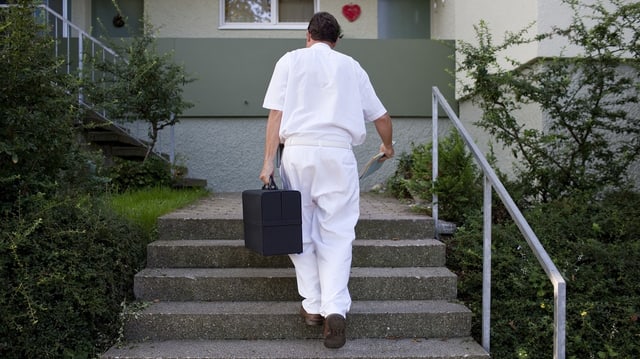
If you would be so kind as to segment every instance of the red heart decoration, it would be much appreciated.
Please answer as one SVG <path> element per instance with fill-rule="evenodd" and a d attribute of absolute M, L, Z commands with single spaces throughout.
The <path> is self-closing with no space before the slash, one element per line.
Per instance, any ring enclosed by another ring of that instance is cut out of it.
<path fill-rule="evenodd" d="M 344 5 L 342 8 L 342 12 L 346 19 L 351 22 L 355 21 L 359 17 L 361 13 L 361 9 L 359 5 L 350 3 L 351 4 Z"/>

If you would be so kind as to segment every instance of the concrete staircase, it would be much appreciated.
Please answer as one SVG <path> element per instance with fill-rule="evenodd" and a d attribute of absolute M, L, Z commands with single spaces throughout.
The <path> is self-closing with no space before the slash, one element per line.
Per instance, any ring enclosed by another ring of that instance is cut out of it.
<path fill-rule="evenodd" d="M 445 246 L 433 238 L 433 222 L 429 217 L 412 214 L 408 207 L 390 198 L 372 194 L 363 194 L 350 282 L 353 305 L 347 319 L 347 343 L 342 349 L 326 349 L 322 341 L 321 327 L 307 327 L 299 317 L 300 299 L 297 293 L 295 275 L 288 256 L 263 257 L 244 248 L 240 193 L 215 195 L 193 206 L 162 217 L 159 221 L 159 240 L 149 245 L 147 268 L 136 274 L 134 291 L 143 309 L 129 315 L 124 334 L 126 341 L 109 349 L 102 358 L 372 358 L 412 358 L 419 359 L 489 358 L 488 354 L 470 337 L 471 311 L 456 301 L 456 276 L 445 267 Z"/>
<path fill-rule="evenodd" d="M 147 155 L 150 146 L 149 142 L 140 139 L 132 135 L 123 127 L 114 123 L 92 110 L 88 110 L 82 122 L 78 127 L 79 140 L 84 145 L 93 150 L 100 150 L 105 158 L 105 163 L 109 165 L 113 164 L 113 158 L 117 157 L 123 159 L 131 161 L 143 161 Z M 177 176 L 174 170 L 173 186 L 183 188 L 203 188 L 207 186 L 207 181 L 203 179 L 185 177 L 188 174 L 185 167 L 184 172 Z M 170 162 L 170 155 L 152 151 L 148 156 L 165 161 L 169 166 Z"/>

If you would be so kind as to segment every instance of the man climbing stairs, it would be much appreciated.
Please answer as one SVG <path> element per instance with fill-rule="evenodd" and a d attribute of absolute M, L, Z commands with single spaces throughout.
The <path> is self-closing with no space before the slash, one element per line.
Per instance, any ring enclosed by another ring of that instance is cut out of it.
<path fill-rule="evenodd" d="M 362 193 L 360 219 L 356 228 L 350 286 L 353 303 L 347 318 L 347 343 L 340 349 L 325 349 L 322 339 L 322 327 L 306 326 L 299 314 L 300 304 L 293 267 L 287 256 L 263 257 L 244 248 L 241 198 L 240 193 L 214 195 L 190 207 L 171 213 L 159 219 L 159 240 L 148 245 L 147 267 L 136 275 L 134 289 L 140 309 L 128 315 L 123 342 L 107 351 L 102 358 L 425 358 L 489 358 L 488 353 L 470 337 L 471 312 L 456 300 L 456 276 L 445 267 L 445 245 L 434 239 L 433 219 L 411 212 L 409 207 L 392 198 L 372 193 Z"/>

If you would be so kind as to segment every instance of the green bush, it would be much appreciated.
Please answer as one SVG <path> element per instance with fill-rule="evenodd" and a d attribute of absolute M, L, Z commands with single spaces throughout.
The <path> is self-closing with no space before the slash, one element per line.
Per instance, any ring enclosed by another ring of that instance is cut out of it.
<path fill-rule="evenodd" d="M 17 200 L 28 200 L 29 196 L 42 192 L 48 193 L 57 191 L 61 183 L 76 183 L 76 175 L 82 172 L 87 163 L 80 158 L 73 128 L 74 121 L 79 117 L 77 97 L 77 77 L 67 75 L 61 69 L 63 62 L 53 56 L 53 39 L 49 36 L 44 24 L 35 15 L 34 1 L 18 0 L 19 6 L 0 8 L 0 64 L 3 68 L 0 72 L 0 164 L 0 211 L 12 211 Z"/>
<path fill-rule="evenodd" d="M 640 62 L 628 60 L 638 53 L 637 33 L 640 16 L 640 3 L 614 0 L 592 2 L 562 0 L 573 13 L 572 22 L 566 29 L 556 28 L 533 39 L 526 39 L 529 28 L 505 34 L 502 43 L 495 45 L 486 22 L 477 26 L 477 45 L 461 42 L 457 48 L 460 54 L 457 70 L 470 80 L 461 85 L 463 97 L 482 109 L 482 118 L 477 123 L 518 158 L 514 179 L 507 186 L 544 247 L 567 281 L 566 356 L 570 359 L 595 358 L 640 358 L 638 317 L 640 313 L 640 240 L 640 194 L 628 190 L 627 171 L 638 157 L 640 127 L 634 112 L 640 100 L 637 83 Z M 522 235 L 502 205 L 494 205 L 492 233 L 492 279 L 491 356 L 497 358 L 551 358 L 553 346 L 553 287 Z M 465 201 L 457 201 L 455 216 L 464 219 L 453 237 L 443 238 L 447 245 L 447 264 L 459 277 L 459 297 L 473 310 L 472 335 L 480 342 L 483 217 L 479 206 L 465 206 Z M 581 50 L 581 56 L 574 58 L 540 58 L 525 65 L 507 58 L 510 70 L 503 69 L 498 56 L 511 47 L 551 38 L 562 38 Z M 427 199 L 431 194 L 429 150 L 419 150 L 403 163 L 400 180 L 394 179 L 392 188 L 400 195 L 405 188 L 415 196 Z M 528 128 L 516 117 L 523 105 L 540 105 L 546 121 L 541 128 Z M 441 150 L 440 174 L 450 176 L 453 184 L 471 178 L 464 166 L 449 165 L 452 171 L 445 174 L 447 150 Z M 466 198 L 458 186 L 441 184 L 434 185 L 435 190 L 447 189 L 457 198 Z M 440 195 L 441 207 L 453 199 Z"/>
<path fill-rule="evenodd" d="M 117 336 L 121 325 L 118 314 L 123 303 L 132 299 L 133 277 L 144 261 L 145 246 L 148 240 L 139 228 L 123 220 L 94 198 L 87 197 L 46 200 L 40 195 L 31 208 L 21 208 L 20 215 L 3 217 L 0 231 L 0 277 L 3 283 L 0 293 L 0 358 L 92 358 L 105 350 Z"/>
<path fill-rule="evenodd" d="M 157 51 L 157 30 L 146 18 L 140 21 L 141 34 L 137 34 L 135 29 L 129 28 L 131 37 L 117 41 L 109 37 L 102 40 L 117 54 L 128 61 L 113 61 L 99 56 L 87 58 L 87 66 L 106 75 L 99 78 L 87 79 L 85 95 L 89 102 L 106 109 L 112 119 L 124 122 L 142 121 L 148 123 L 149 151 L 145 159 L 149 159 L 149 154 L 158 142 L 160 130 L 179 122 L 179 116 L 195 104 L 185 100 L 183 94 L 185 85 L 196 80 L 186 73 L 183 66 L 176 63 L 171 52 L 162 54 Z M 91 72 L 86 72 L 85 76 L 91 76 Z M 115 0 L 113 4 L 117 7 Z"/>
<path fill-rule="evenodd" d="M 470 207 L 481 206 L 482 191 L 481 178 L 472 156 L 466 150 L 463 140 L 457 132 L 453 131 L 438 143 L 439 159 L 439 172 L 437 181 L 433 185 L 432 176 L 432 143 L 412 147 L 411 155 L 402 154 L 395 175 L 388 181 L 388 186 L 393 194 L 398 197 L 411 197 L 420 202 L 431 203 L 433 192 L 438 193 L 438 200 L 439 218 L 458 223 L 463 221 L 464 212 Z M 430 208 L 422 208 L 426 213 L 430 214 Z"/>
<path fill-rule="evenodd" d="M 78 105 L 78 75 L 66 73 L 61 67 L 66 62 L 55 57 L 52 39 L 39 10 L 34 7 L 41 1 L 15 0 L 16 7 L 0 8 L 0 63 L 3 69 L 0 75 L 0 206 L 0 358 L 94 358 L 105 350 L 118 336 L 122 327 L 120 321 L 122 305 L 132 298 L 133 276 L 143 264 L 146 245 L 151 238 L 136 225 L 116 214 L 98 198 L 89 196 L 103 191 L 107 182 L 102 170 L 103 157 L 83 152 L 77 141 L 75 127 L 82 115 Z M 115 181 L 121 188 L 166 184 L 171 178 L 170 168 L 161 161 L 150 160 L 138 168 L 130 164 L 120 164 Z"/>
<path fill-rule="evenodd" d="M 640 215 L 640 194 L 625 191 L 610 194 L 596 202 L 588 195 L 572 197 L 537 206 L 524 213 L 541 242 L 567 281 L 567 358 L 640 358 L 640 347 L 636 344 L 640 333 L 638 318 L 640 314 L 640 288 L 637 280 L 640 276 L 640 225 L 636 222 Z M 552 356 L 553 332 L 553 287 L 530 249 L 513 223 L 505 222 L 493 226 L 491 355 L 498 358 L 548 358 Z M 459 275 L 459 297 L 478 315 L 473 322 L 473 336 L 480 341 L 482 241 L 482 214 L 471 215 L 454 237 L 446 240 L 449 253 L 447 260 L 448 266 Z"/>
<path fill-rule="evenodd" d="M 407 182 L 411 177 L 412 173 L 411 170 L 411 166 L 413 159 L 412 155 L 413 149 L 411 153 L 402 152 L 398 157 L 396 171 L 387 181 L 386 186 L 390 193 L 397 198 L 402 199 L 411 199 L 412 197 L 407 187 Z"/>
<path fill-rule="evenodd" d="M 483 129 L 512 153 L 518 160 L 519 179 L 524 182 L 527 196 L 535 200 L 546 201 L 572 195 L 573 191 L 598 191 L 625 186 L 629 169 L 640 157 L 640 124 L 637 113 L 640 100 L 638 81 L 640 74 L 638 35 L 640 31 L 640 2 L 617 0 L 588 1 L 580 0 L 561 0 L 567 12 L 573 14 L 571 24 L 563 28 L 554 27 L 534 38 L 528 38 L 533 25 L 516 32 L 506 32 L 500 43 L 495 43 L 493 33 L 486 22 L 482 21 L 475 27 L 477 38 L 473 44 L 461 41 L 457 44 L 458 60 L 456 70 L 465 80 L 459 87 L 462 97 L 476 105 L 482 110 L 482 116 L 475 124 Z M 510 50 L 525 44 L 543 44 L 551 39 L 566 43 L 580 54 L 572 58 L 559 52 L 556 57 L 541 57 L 533 59 L 525 64 L 502 56 Z M 541 125 L 531 126 L 526 124 L 518 117 L 525 106 L 540 107 L 544 115 Z"/>
<path fill-rule="evenodd" d="M 143 188 L 160 186 L 169 186 L 173 183 L 170 164 L 160 159 L 154 157 L 150 157 L 144 161 L 134 161 L 115 158 L 114 163 L 109 170 L 108 176 L 111 180 L 112 188 L 119 192 Z"/>

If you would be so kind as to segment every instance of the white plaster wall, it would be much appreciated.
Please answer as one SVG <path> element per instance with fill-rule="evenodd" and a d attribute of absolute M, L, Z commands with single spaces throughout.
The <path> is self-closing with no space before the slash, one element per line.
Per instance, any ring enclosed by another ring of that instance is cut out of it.
<path fill-rule="evenodd" d="M 561 3 L 557 0 L 538 0 L 538 9 L 539 13 L 538 20 L 538 33 L 546 33 L 551 31 L 553 27 L 566 28 L 571 24 L 573 15 L 573 10 L 566 5 Z M 581 51 L 577 46 L 568 46 L 568 42 L 562 38 L 551 38 L 553 39 L 543 41 L 540 45 L 538 53 L 539 56 L 562 56 L 569 57 L 579 55 Z M 590 10 L 582 7 L 583 13 L 581 19 L 588 26 L 595 22 L 589 20 Z M 585 5 L 595 4 L 600 0 L 582 0 L 581 3 Z M 607 1 L 603 1 L 602 5 L 609 9 L 613 9 L 613 5 Z M 622 0 L 622 3 L 626 3 L 630 4 L 638 1 L 636 0 Z M 626 35 L 630 38 L 634 35 L 630 33 Z"/>
<path fill-rule="evenodd" d="M 378 0 L 372 0 L 349 1 L 345 0 L 318 0 L 320 4 L 320 11 L 326 11 L 335 16 L 343 30 L 344 38 L 355 38 L 362 39 L 369 38 L 374 39 L 378 37 Z M 350 3 L 358 4 L 361 8 L 361 14 L 359 18 L 353 22 L 349 22 L 342 14 L 342 7 Z"/>
<path fill-rule="evenodd" d="M 91 1 L 71 1 L 71 21 L 80 28 L 90 33 L 91 15 Z"/>
<path fill-rule="evenodd" d="M 493 151 L 497 160 L 495 165 L 501 171 L 509 176 L 513 176 L 514 172 L 514 166 L 519 160 L 515 157 L 509 148 L 504 148 L 503 144 L 498 142 L 497 139 L 491 137 L 485 130 L 474 125 L 474 123 L 480 120 L 482 116 L 482 112 L 480 108 L 472 104 L 468 101 L 462 101 L 459 105 L 459 116 L 461 121 L 480 150 L 485 156 Z M 542 114 L 538 105 L 528 105 L 513 114 L 519 123 L 525 124 L 527 128 L 541 130 L 543 125 Z"/>
<path fill-rule="evenodd" d="M 455 39 L 461 41 L 475 45 L 478 43 L 475 27 L 482 21 L 486 23 L 492 37 L 493 44 L 497 45 L 503 43 L 506 32 L 516 32 L 522 30 L 537 19 L 537 6 L 538 0 L 503 0 L 481 1 L 458 1 L 452 0 L 450 5 L 448 0 L 446 6 L 454 5 L 455 11 Z M 537 44 L 532 44 L 510 47 L 507 51 L 497 55 L 499 66 L 507 70 L 513 68 L 506 58 L 514 59 L 523 63 L 537 57 Z M 457 82 L 467 83 L 464 74 L 457 73 Z M 531 27 L 527 35 L 532 37 L 536 35 L 536 27 Z M 456 56 L 459 62 L 463 56 L 458 52 Z"/>
<path fill-rule="evenodd" d="M 456 13 L 455 12 L 455 0 L 429 0 L 431 9 L 431 36 L 433 39 L 454 40 L 456 39 L 455 34 Z"/>
<path fill-rule="evenodd" d="M 494 43 L 503 42 L 505 31 L 518 31 L 538 19 L 538 3 L 543 2 L 549 2 L 555 0 L 486 0 L 482 1 L 458 0 L 430 0 L 432 15 L 432 38 L 461 40 L 468 43 L 476 44 L 476 35 L 474 27 L 482 20 L 486 22 L 492 34 Z M 526 60 L 536 56 L 536 45 L 529 45 L 513 49 L 508 56 Z M 537 28 L 533 27 L 529 33 L 535 36 Z"/>
<path fill-rule="evenodd" d="M 491 33 L 494 44 L 502 44 L 506 32 L 512 32 L 519 31 L 535 21 L 538 15 L 538 2 L 547 0 L 501 0 L 483 1 L 445 0 L 443 6 L 440 0 L 436 0 L 437 5 L 433 13 L 432 22 L 436 28 L 436 34 L 443 38 L 451 38 L 473 44 L 477 44 L 477 36 L 474 26 L 478 25 L 481 20 L 485 21 Z M 462 73 L 456 73 L 456 94 L 460 100 L 459 109 L 459 115 L 461 120 L 482 152 L 487 155 L 492 147 L 497 159 L 497 167 L 503 172 L 510 175 L 513 173 L 513 164 L 516 160 L 510 150 L 506 149 L 482 129 L 472 125 L 482 117 L 481 110 L 470 102 L 460 98 L 460 85 L 468 81 Z M 499 61 L 500 66 L 509 70 L 512 66 L 505 60 L 508 56 L 521 62 L 526 62 L 537 57 L 537 43 L 511 48 L 509 52 L 498 55 L 504 60 Z M 526 107 L 515 116 L 529 127 L 536 128 L 541 128 L 541 115 L 538 107 Z M 529 32 L 529 36 L 535 36 L 538 27 L 533 26 Z M 461 54 L 457 53 L 457 61 L 461 61 Z"/>
<path fill-rule="evenodd" d="M 154 25 L 159 29 L 159 37 L 192 38 L 303 38 L 306 30 L 285 30 L 281 29 L 263 30 L 219 29 L 220 21 L 220 0 L 181 0 L 180 5 L 176 6 L 176 0 L 145 0 L 144 4 L 145 14 Z M 365 0 L 357 2 L 362 10 L 360 18 L 353 22 L 349 22 L 342 14 L 342 7 L 350 2 L 337 0 L 317 0 L 319 4 L 319 11 L 328 11 L 335 16 L 343 29 L 345 38 L 377 38 L 377 0 Z"/>
<path fill-rule="evenodd" d="M 554 27 L 565 28 L 569 26 L 572 20 L 572 14 L 570 8 L 556 0 L 539 0 L 538 9 L 537 30 L 539 34 L 548 33 L 553 30 Z M 569 49 L 565 40 L 561 38 L 552 38 L 539 43 L 538 56 L 543 57 L 559 56 L 564 53 L 565 56 L 574 56 L 577 52 L 575 48 Z"/>
<path fill-rule="evenodd" d="M 565 28 L 572 22 L 573 10 L 558 0 L 504 0 L 466 1 L 446 0 L 445 4 L 433 13 L 434 19 L 431 23 L 436 23 L 437 35 L 446 38 L 453 38 L 473 44 L 477 43 L 473 27 L 481 20 L 486 21 L 493 37 L 494 45 L 502 42 L 506 31 L 516 32 L 535 22 L 528 36 L 549 32 L 555 27 Z M 500 54 L 503 59 L 509 57 L 523 63 L 539 57 L 574 56 L 579 53 L 577 48 L 568 46 L 567 41 L 558 37 L 543 42 L 512 48 L 507 52 Z M 477 140 L 479 147 L 486 153 L 489 148 L 488 143 L 495 142 L 487 133 L 471 124 L 481 117 L 481 111 L 466 100 L 460 100 L 460 118 Z M 544 124 L 543 114 L 538 107 L 532 106 L 519 111 L 516 118 L 528 128 L 541 129 Z M 516 160 L 508 150 L 504 150 L 499 144 L 493 147 L 498 159 L 498 167 L 507 174 L 513 174 L 513 164 Z M 457 84 L 467 81 L 463 74 L 457 73 Z M 511 68 L 504 60 L 499 63 L 506 69 Z M 640 178 L 639 172 L 632 172 L 633 176 Z M 450 25 L 452 20 L 455 23 L 452 30 Z M 590 14 L 584 13 L 584 20 Z M 593 3 L 597 0 L 586 0 Z M 461 56 L 457 54 L 459 62 Z"/>

